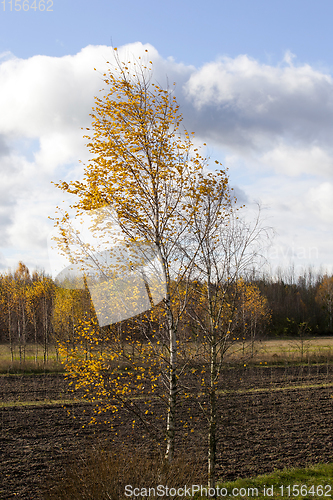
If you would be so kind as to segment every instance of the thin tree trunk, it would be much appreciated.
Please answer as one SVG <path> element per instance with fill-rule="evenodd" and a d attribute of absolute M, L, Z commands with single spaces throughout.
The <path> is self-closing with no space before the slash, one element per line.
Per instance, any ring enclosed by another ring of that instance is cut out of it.
<path fill-rule="evenodd" d="M 23 360 L 25 364 L 26 354 L 26 325 L 25 312 L 24 305 L 23 301 L 21 305 L 22 307 L 22 323 L 23 349 Z"/>
<path fill-rule="evenodd" d="M 10 344 L 11 358 L 13 364 L 14 358 L 14 354 L 12 338 L 12 328 L 11 313 L 10 309 L 9 298 L 8 299 L 8 322 L 9 340 Z"/>
<path fill-rule="evenodd" d="M 215 488 L 216 480 L 215 474 L 216 462 L 216 381 L 217 365 L 216 342 L 215 334 L 213 332 L 211 340 L 212 341 L 211 345 L 210 376 L 210 409 L 209 422 L 208 445 L 208 484 L 209 488 Z"/>
<path fill-rule="evenodd" d="M 21 334 L 21 329 L 19 317 L 18 310 L 17 311 L 17 321 L 18 335 L 19 347 L 19 351 L 20 367 L 22 363 L 22 351 Z"/>
<path fill-rule="evenodd" d="M 176 412 L 177 384 L 176 366 L 177 358 L 176 329 L 174 328 L 172 314 L 170 307 L 170 298 L 166 299 L 167 307 L 167 315 L 169 326 L 170 354 L 169 363 L 170 363 L 169 370 L 169 396 L 167 414 L 167 419 L 166 438 L 167 442 L 165 458 L 170 462 L 173 461 L 175 449 L 175 434 Z"/>
<path fill-rule="evenodd" d="M 37 334 L 37 327 L 35 311 L 33 311 L 33 317 L 34 327 L 34 331 L 35 349 L 35 365 L 37 365 L 38 361 L 38 351 Z"/>
<path fill-rule="evenodd" d="M 44 295 L 43 300 L 43 320 L 44 340 L 44 366 L 48 361 L 48 326 L 47 309 L 46 298 Z"/>

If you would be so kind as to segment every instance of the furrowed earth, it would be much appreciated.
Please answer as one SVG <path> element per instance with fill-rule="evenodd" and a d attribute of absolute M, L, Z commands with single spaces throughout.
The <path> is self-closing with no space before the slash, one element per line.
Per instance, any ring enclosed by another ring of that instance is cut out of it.
<path fill-rule="evenodd" d="M 333 364 L 317 365 L 232 368 L 224 372 L 218 400 L 219 421 L 218 426 L 217 467 L 218 476 L 224 480 L 254 476 L 287 467 L 301 467 L 311 464 L 333 461 Z M 73 400 L 64 375 L 52 375 L 24 376 L 1 376 L 0 381 L 0 458 L 0 498 L 4 500 L 17 499 L 44 499 L 45 487 L 63 475 L 70 463 L 98 444 L 115 449 L 124 442 L 135 445 L 141 439 L 146 450 L 153 449 L 154 442 L 139 424 L 133 425 L 133 418 L 120 412 L 114 420 L 114 429 L 110 430 L 110 424 L 88 425 L 94 410 L 91 404 Z M 202 466 L 206 468 L 207 443 L 206 420 L 197 400 L 187 398 L 178 408 L 178 421 L 188 422 L 190 414 L 192 433 L 187 427 L 178 429 L 177 447 L 184 450 L 188 456 L 194 455 L 202 459 Z M 164 407 L 156 400 L 153 404 L 154 418 L 161 414 L 160 426 L 162 432 Z M 206 404 L 202 399 L 201 406 Z"/>

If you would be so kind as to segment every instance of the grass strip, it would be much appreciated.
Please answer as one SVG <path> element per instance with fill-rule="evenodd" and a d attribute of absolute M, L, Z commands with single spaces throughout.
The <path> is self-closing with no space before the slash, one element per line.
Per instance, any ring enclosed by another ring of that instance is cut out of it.
<path fill-rule="evenodd" d="M 319 384 L 310 384 L 294 385 L 290 385 L 275 387 L 254 388 L 246 389 L 241 389 L 234 391 L 229 390 L 221 391 L 216 391 L 220 394 L 245 394 L 249 393 L 268 392 L 274 392 L 290 390 L 302 390 L 309 389 L 326 388 L 333 387 L 333 383 L 323 383 Z"/>
<path fill-rule="evenodd" d="M 261 500 L 289 498 L 307 500 L 315 500 L 329 498 L 333 498 L 333 463 L 316 465 L 305 468 L 285 469 L 281 471 L 277 471 L 271 474 L 258 476 L 254 478 L 240 479 L 230 482 L 218 482 L 219 492 L 219 498 L 241 498 L 246 500 L 254 498 Z"/>
<path fill-rule="evenodd" d="M 318 389 L 333 387 L 333 383 L 325 383 L 321 384 L 317 384 L 293 386 L 261 388 L 254 388 L 245 390 L 227 391 L 229 390 L 217 391 L 218 395 L 233 394 L 240 394 L 261 393 L 295 390 Z M 95 399 L 91 401 L 85 399 L 75 400 L 47 400 L 35 401 L 16 401 L 0 402 L 0 408 L 26 406 L 34 406 L 64 404 L 94 404 L 103 402 L 104 401 Z M 132 400 L 139 400 L 144 399 L 145 396 L 133 396 Z M 204 395 L 204 393 L 200 393 L 196 396 Z M 151 399 L 158 399 L 158 397 L 156 396 Z M 333 491 L 332 496 L 333 498 Z"/>
<path fill-rule="evenodd" d="M 71 400 L 61 399 L 59 400 L 52 400 L 30 401 L 14 401 L 4 402 L 0 403 L 0 408 L 21 407 L 47 406 L 61 405 L 76 405 L 80 404 L 80 405 L 84 404 L 88 405 L 93 403 L 86 400 Z"/>

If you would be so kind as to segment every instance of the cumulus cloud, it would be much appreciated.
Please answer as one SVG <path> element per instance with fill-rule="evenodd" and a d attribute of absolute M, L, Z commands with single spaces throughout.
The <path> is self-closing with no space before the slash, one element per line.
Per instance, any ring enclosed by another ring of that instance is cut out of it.
<path fill-rule="evenodd" d="M 327 223 L 330 230 L 331 230 L 333 222 L 333 183 L 329 182 L 324 182 L 309 190 L 309 202 L 312 213 L 316 215 L 319 221 L 323 221 L 327 228 Z"/>
<path fill-rule="evenodd" d="M 2 247 L 8 248 L 8 264 L 16 266 L 12 259 L 16 259 L 19 253 L 15 249 L 21 248 L 22 254 L 31 260 L 33 255 L 44 247 L 44 254 L 39 253 L 43 265 L 47 267 L 46 236 L 52 225 L 47 216 L 54 214 L 55 208 L 64 199 L 64 195 L 51 185 L 51 181 L 66 180 L 81 177 L 83 168 L 78 161 L 88 162 L 89 154 L 81 128 L 89 127 L 91 123 L 90 115 L 95 97 L 103 86 L 103 75 L 110 66 L 107 61 L 113 62 L 113 49 L 105 46 L 86 46 L 77 55 L 60 57 L 36 56 L 23 60 L 9 53 L 0 55 L 0 173 L 1 177 L 0 194 L 0 229 Z M 156 66 L 153 77 L 164 86 L 168 85 L 167 74 L 170 80 L 170 87 L 175 80 L 182 85 L 190 74 L 191 68 L 174 62 L 171 58 L 165 60 L 160 56 L 155 48 L 148 44 L 135 43 L 119 48 L 118 53 L 121 60 L 142 58 L 145 64 L 151 58 Z"/>
<path fill-rule="evenodd" d="M 5 136 L 0 134 L 0 158 L 8 155 L 10 150 L 5 138 Z"/>
<path fill-rule="evenodd" d="M 332 184 L 320 181 L 304 176 L 296 178 L 285 175 L 273 175 L 263 176 L 247 187 L 247 194 L 260 193 L 262 205 L 267 208 L 265 212 L 267 226 L 275 228 L 276 236 L 268 253 L 268 259 L 273 269 L 280 266 L 286 269 L 294 265 L 296 274 L 302 274 L 310 264 L 318 269 L 321 267 L 333 273 L 332 252 L 333 244 L 332 221 L 333 214 L 332 189 Z"/>
<path fill-rule="evenodd" d="M 333 156 L 328 149 L 322 148 L 316 145 L 305 145 L 301 147 L 284 143 L 280 140 L 276 147 L 258 156 L 261 164 L 283 174 L 295 177 L 304 174 L 314 175 L 319 171 L 321 175 L 328 176 L 332 175 L 333 171 Z"/>
<path fill-rule="evenodd" d="M 153 61 L 153 79 L 162 86 L 171 88 L 176 81 L 175 91 L 187 129 L 196 132 L 196 140 L 205 142 L 224 160 L 240 203 L 255 199 L 270 207 L 273 226 L 277 226 L 283 245 L 289 245 L 292 238 L 310 242 L 313 237 L 320 239 L 319 229 L 329 225 L 333 214 L 332 202 L 333 196 L 333 151 L 331 138 L 333 131 L 333 80 L 331 76 L 307 65 L 298 65 L 294 56 L 289 53 L 277 67 L 263 64 L 243 54 L 234 59 L 223 57 L 197 68 L 178 63 L 173 58 L 163 59 L 152 45 L 137 43 L 120 47 L 117 51 L 121 60 Z M 87 163 L 89 156 L 81 128 L 90 127 L 94 98 L 103 86 L 103 75 L 113 57 L 113 49 L 105 46 L 87 46 L 75 55 L 61 57 L 35 56 L 24 60 L 7 53 L 0 57 L 0 229 L 2 246 L 9 265 L 15 266 L 15 259 L 27 257 L 32 263 L 39 256 L 40 265 L 47 268 L 46 235 L 52 224 L 47 218 L 65 197 L 51 185 L 51 181 L 74 179 L 83 174 L 79 160 Z M 324 262 L 328 261 L 328 243 L 326 238 Z"/>
<path fill-rule="evenodd" d="M 4 133 L 34 137 L 60 130 L 68 130 L 74 126 L 81 126 L 88 122 L 87 110 L 81 103 L 93 102 L 93 98 L 100 84 L 93 70 L 99 47 L 86 47 L 77 55 L 58 58 L 43 56 L 35 56 L 25 60 L 13 58 L 2 63 L 0 67 L 0 83 L 1 87 L 0 102 L 2 112 L 0 122 L 0 130 Z"/>
<path fill-rule="evenodd" d="M 224 58 L 217 61 L 208 63 L 201 68 L 193 72 L 184 87 L 184 93 L 189 103 L 193 106 L 192 117 L 195 121 L 196 130 L 218 143 L 237 150 L 268 151 L 278 146 L 282 141 L 289 146 L 296 145 L 300 148 L 311 145 L 331 151 L 331 138 L 333 130 L 333 81 L 331 76 L 320 72 L 307 65 L 297 66 L 291 62 L 275 67 L 260 63 L 242 54 L 234 59 Z"/>

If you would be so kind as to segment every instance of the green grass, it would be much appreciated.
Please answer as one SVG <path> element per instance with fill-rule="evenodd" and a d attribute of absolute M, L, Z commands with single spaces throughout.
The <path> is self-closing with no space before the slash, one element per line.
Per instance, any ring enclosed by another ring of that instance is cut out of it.
<path fill-rule="evenodd" d="M 256 498 L 262 500 L 288 498 L 308 500 L 315 500 L 329 498 L 333 498 L 333 463 L 329 464 L 322 464 L 301 469 L 286 469 L 282 471 L 277 471 L 271 474 L 259 476 L 255 478 L 241 479 L 231 482 L 217 483 L 220 490 L 220 498 L 242 498 L 246 500 L 252 498 Z"/>

